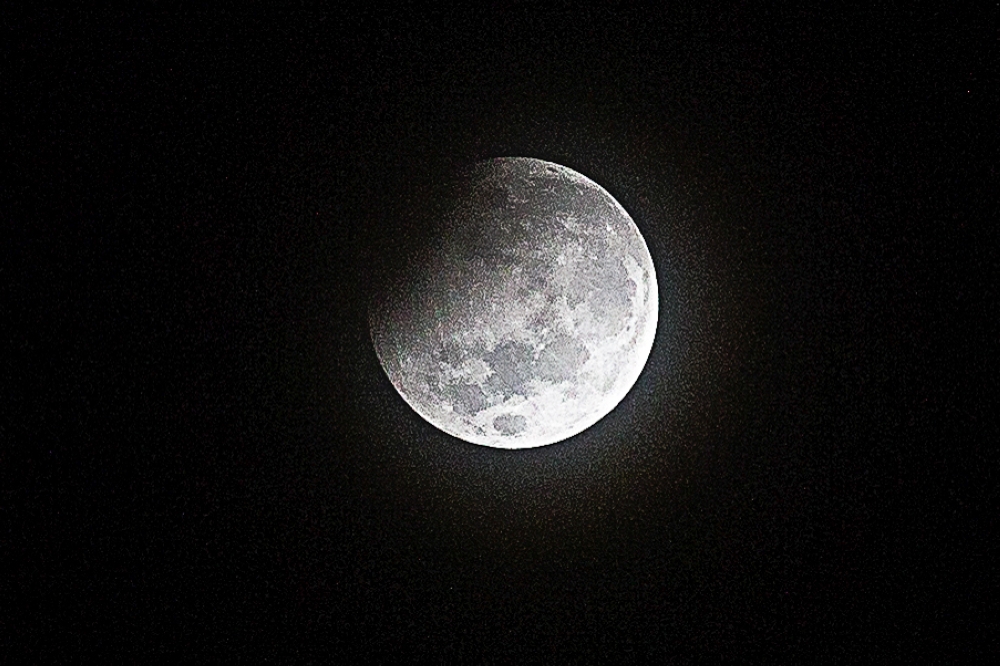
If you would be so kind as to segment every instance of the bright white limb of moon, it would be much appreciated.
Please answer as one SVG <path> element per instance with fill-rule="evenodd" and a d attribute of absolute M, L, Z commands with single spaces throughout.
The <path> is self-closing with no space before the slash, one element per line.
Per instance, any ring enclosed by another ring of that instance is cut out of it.
<path fill-rule="evenodd" d="M 477 164 L 469 176 L 467 193 L 454 207 L 446 225 L 450 230 L 433 258 L 412 279 L 409 287 L 383 302 L 372 320 L 372 337 L 382 366 L 404 400 L 421 416 L 441 430 L 466 441 L 499 448 L 529 448 L 555 443 L 584 431 L 613 410 L 637 381 L 651 350 L 657 322 L 657 285 L 652 260 L 639 230 L 624 209 L 600 186 L 578 173 L 560 165 L 529 158 L 502 158 Z"/>

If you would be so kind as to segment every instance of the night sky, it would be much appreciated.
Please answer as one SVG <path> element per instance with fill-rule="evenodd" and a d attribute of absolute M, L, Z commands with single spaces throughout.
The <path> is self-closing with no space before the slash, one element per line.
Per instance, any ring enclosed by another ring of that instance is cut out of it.
<path fill-rule="evenodd" d="M 527 1 L 453 11 L 178 11 L 163 8 L 123 15 L 35 10 L 3 18 L 6 161 L 14 172 L 2 192 L 3 407 L 0 411 L 0 653 L 46 662 L 90 658 L 353 664 L 366 659 L 460 663 L 744 660 L 966 659 L 996 652 L 996 517 L 998 300 L 996 270 L 998 6 L 984 2 L 977 11 L 773 9 L 700 3 L 655 13 Z M 633 217 L 653 255 L 660 292 L 659 327 L 650 360 L 633 390 L 611 415 L 577 437 L 539 450 L 505 451 L 471 445 L 438 432 L 407 407 L 381 370 L 368 334 L 368 304 L 388 271 L 424 251 L 440 184 L 476 159 L 529 156 L 569 166 L 605 187 Z"/>

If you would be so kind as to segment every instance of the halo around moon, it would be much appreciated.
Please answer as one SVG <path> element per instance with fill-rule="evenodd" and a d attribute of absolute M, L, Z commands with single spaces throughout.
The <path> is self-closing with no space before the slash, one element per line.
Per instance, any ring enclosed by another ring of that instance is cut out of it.
<path fill-rule="evenodd" d="M 506 449 L 530 448 L 555 443 L 581 433 L 611 412 L 632 388 L 649 357 L 657 324 L 658 302 L 655 271 L 649 251 L 635 223 L 617 201 L 595 182 L 564 166 L 532 158 L 511 157 L 476 163 L 461 181 L 460 193 L 451 199 L 438 221 L 441 231 L 430 251 L 372 307 L 371 334 L 380 363 L 399 394 L 420 416 L 439 429 L 467 442 Z"/>

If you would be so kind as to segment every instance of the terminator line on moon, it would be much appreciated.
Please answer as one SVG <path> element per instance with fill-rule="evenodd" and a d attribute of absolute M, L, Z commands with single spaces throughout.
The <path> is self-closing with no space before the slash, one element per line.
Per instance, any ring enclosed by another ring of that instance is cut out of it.
<path fill-rule="evenodd" d="M 465 179 L 463 193 L 442 220 L 445 231 L 431 255 L 372 312 L 371 335 L 382 367 L 401 396 L 420 416 L 446 433 L 475 444 L 510 449 L 536 447 L 559 442 L 586 430 L 614 409 L 636 382 L 650 354 L 657 323 L 658 301 L 654 267 L 647 246 L 632 219 L 607 191 L 581 174 L 560 165 L 532 158 L 500 158 L 475 164 Z"/>

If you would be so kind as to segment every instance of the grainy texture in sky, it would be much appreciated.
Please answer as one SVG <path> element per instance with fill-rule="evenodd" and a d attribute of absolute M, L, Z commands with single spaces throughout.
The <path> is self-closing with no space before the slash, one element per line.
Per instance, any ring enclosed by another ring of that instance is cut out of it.
<path fill-rule="evenodd" d="M 642 662 L 678 660 L 975 662 L 995 653 L 995 541 L 986 528 L 995 515 L 997 303 L 995 264 L 997 202 L 996 5 L 941 10 L 695 4 L 652 12 L 527 2 L 435 12 L 327 9 L 279 11 L 145 9 L 127 13 L 10 9 L 3 21 L 5 112 L 4 258 L 0 270 L 4 322 L 0 477 L 3 568 L 0 654 L 29 663 L 78 661 L 469 662 Z M 390 273 L 433 245 L 436 195 L 448 178 L 479 159 L 525 155 L 569 166 L 603 186 L 637 222 L 656 265 L 660 306 L 657 338 L 641 380 L 613 413 L 579 436 L 553 446 L 511 453 L 463 443 L 428 425 L 401 400 L 378 364 L 368 333 L 368 304 Z"/>

